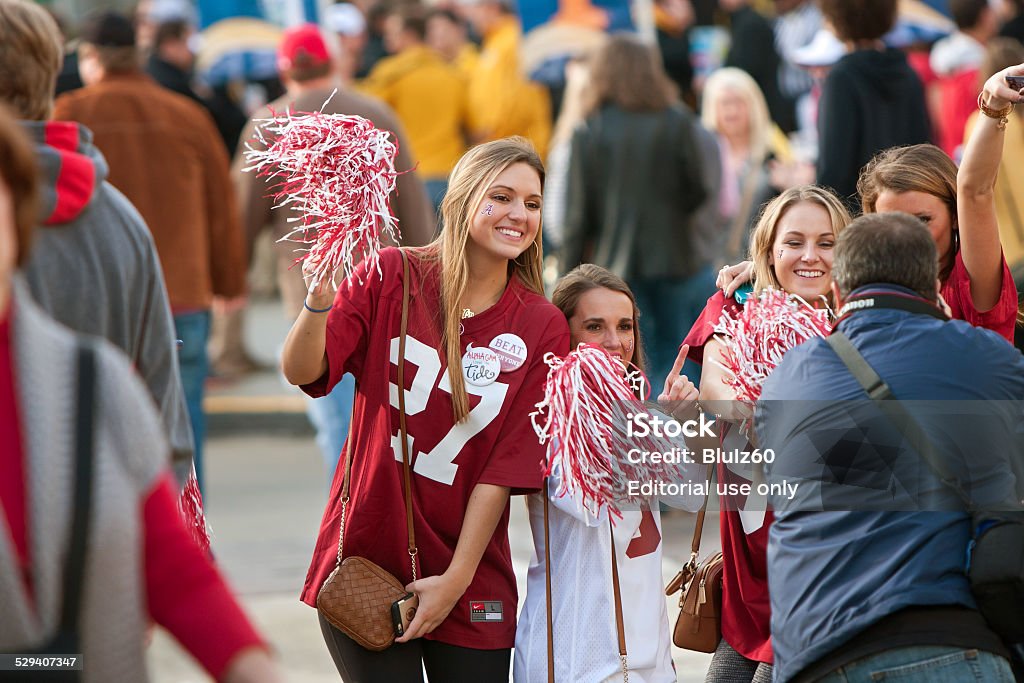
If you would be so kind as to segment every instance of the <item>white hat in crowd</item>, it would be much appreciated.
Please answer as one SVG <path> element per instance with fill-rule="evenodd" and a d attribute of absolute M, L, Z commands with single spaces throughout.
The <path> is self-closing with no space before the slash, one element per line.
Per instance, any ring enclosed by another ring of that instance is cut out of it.
<path fill-rule="evenodd" d="M 361 34 L 365 31 L 366 23 L 364 16 L 356 6 L 348 3 L 341 3 L 328 6 L 324 14 L 324 26 L 335 33 L 347 36 L 356 36 Z"/>
<path fill-rule="evenodd" d="M 825 28 L 820 28 L 810 42 L 806 45 L 793 51 L 792 55 L 794 63 L 804 68 L 819 67 L 828 67 L 834 64 L 847 53 L 847 48 L 831 31 Z"/>

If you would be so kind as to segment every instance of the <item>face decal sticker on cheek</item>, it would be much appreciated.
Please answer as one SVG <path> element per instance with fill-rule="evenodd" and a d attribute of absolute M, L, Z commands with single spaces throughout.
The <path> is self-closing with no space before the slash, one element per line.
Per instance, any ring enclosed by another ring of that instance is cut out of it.
<path fill-rule="evenodd" d="M 493 203 L 487 203 L 480 213 L 482 215 L 493 216 Z"/>

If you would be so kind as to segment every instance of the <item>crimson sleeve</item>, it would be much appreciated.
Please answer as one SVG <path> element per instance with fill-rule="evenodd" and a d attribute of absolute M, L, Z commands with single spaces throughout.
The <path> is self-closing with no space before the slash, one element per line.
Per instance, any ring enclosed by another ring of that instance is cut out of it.
<path fill-rule="evenodd" d="M 299 386 L 304 392 L 315 398 L 327 395 L 347 371 L 358 379 L 361 375 L 367 348 L 382 294 L 386 288 L 390 290 L 396 287 L 400 297 L 402 272 L 401 255 L 397 248 L 386 248 L 380 252 L 379 272 L 364 259 L 340 285 L 328 316 L 326 332 L 326 352 L 328 367 L 324 374 L 313 382 Z M 412 259 L 417 257 L 410 255 L 410 277 L 413 269 Z M 387 320 L 383 319 L 378 324 L 387 324 Z"/>
<path fill-rule="evenodd" d="M 947 281 L 942 287 L 941 294 L 951 308 L 954 319 L 961 319 L 976 327 L 980 327 L 994 331 L 1013 343 L 1018 301 L 1016 288 L 1011 271 L 1006 263 L 1005 258 L 1001 258 L 1002 284 L 999 298 L 995 306 L 988 311 L 980 312 L 975 308 L 970 289 L 970 278 L 960 252 L 956 253 L 954 267 Z"/>
<path fill-rule="evenodd" d="M 155 622 L 169 631 L 216 680 L 220 679 L 233 659 L 245 649 L 267 646 L 249 621 L 209 557 L 201 551 L 187 532 L 177 508 L 172 475 L 169 471 L 161 475 L 143 502 L 144 566 L 148 612 Z"/>
<path fill-rule="evenodd" d="M 721 318 L 724 311 L 734 300 L 726 300 L 723 292 L 719 290 L 710 297 L 706 305 L 682 343 L 689 345 L 688 358 L 699 364 L 703 364 L 703 356 L 705 344 L 713 337 L 715 327 Z"/>

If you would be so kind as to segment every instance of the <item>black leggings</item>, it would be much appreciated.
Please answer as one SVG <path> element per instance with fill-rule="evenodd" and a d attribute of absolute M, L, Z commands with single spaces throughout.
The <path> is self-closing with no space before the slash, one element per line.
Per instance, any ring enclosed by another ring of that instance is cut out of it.
<path fill-rule="evenodd" d="M 373 652 L 362 647 L 318 615 L 322 632 L 329 651 L 344 683 L 423 683 L 423 670 L 426 670 L 428 680 L 437 683 L 477 683 L 481 681 L 508 681 L 512 648 L 485 650 L 461 647 L 418 638 L 406 643 L 397 643 L 383 652 Z"/>

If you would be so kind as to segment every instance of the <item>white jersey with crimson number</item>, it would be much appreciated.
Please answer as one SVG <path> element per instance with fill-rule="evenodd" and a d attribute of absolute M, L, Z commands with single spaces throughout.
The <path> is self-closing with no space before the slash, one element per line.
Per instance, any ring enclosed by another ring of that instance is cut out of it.
<path fill-rule="evenodd" d="M 618 645 L 611 565 L 612 543 L 607 508 L 602 506 L 597 517 L 584 510 L 577 497 L 555 495 L 560 482 L 557 471 L 548 479 L 553 625 L 555 681 L 586 681 L 596 683 L 617 683 L 623 680 Z M 662 579 L 662 531 L 657 499 L 635 509 L 622 511 L 623 517 L 613 525 L 628 663 L 630 683 L 669 683 L 677 680 L 671 656 L 670 630 Z M 535 550 L 528 572 L 527 595 L 519 621 L 513 669 L 514 683 L 547 683 L 547 628 L 545 586 L 545 554 L 542 493 L 528 496 L 528 507 Z"/>

